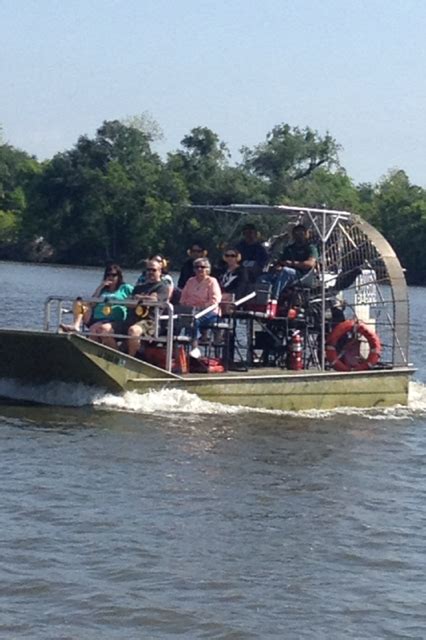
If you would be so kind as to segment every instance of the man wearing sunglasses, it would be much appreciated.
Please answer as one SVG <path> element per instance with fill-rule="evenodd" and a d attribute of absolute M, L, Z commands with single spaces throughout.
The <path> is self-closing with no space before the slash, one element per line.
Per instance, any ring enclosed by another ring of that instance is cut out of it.
<path fill-rule="evenodd" d="M 155 311 L 154 307 L 150 307 L 148 303 L 157 302 L 167 302 L 169 298 L 169 288 L 162 280 L 162 265 L 159 261 L 149 260 L 146 267 L 146 279 L 142 284 L 138 284 L 133 288 L 132 296 L 138 303 L 135 308 L 129 310 L 127 322 L 128 346 L 128 354 L 134 357 L 140 349 L 140 338 L 143 336 L 150 336 L 154 335 L 155 329 Z"/>

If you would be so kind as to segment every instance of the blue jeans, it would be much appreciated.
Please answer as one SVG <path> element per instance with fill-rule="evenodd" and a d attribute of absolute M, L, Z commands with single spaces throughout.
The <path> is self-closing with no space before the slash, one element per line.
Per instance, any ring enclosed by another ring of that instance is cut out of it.
<path fill-rule="evenodd" d="M 281 271 L 273 273 L 262 274 L 262 281 L 272 284 L 271 295 L 272 299 L 278 300 L 280 296 L 283 289 L 290 285 L 294 282 L 300 279 L 300 271 L 293 268 L 288 267 L 284 267 Z"/>
<path fill-rule="evenodd" d="M 198 319 L 195 319 L 194 324 L 194 338 L 198 338 L 200 334 L 200 330 L 215 324 L 219 319 L 219 315 L 214 311 L 212 311 Z"/>

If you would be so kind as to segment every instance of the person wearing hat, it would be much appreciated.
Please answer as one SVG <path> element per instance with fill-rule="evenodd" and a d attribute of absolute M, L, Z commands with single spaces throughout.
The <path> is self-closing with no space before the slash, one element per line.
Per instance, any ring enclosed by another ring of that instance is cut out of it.
<path fill-rule="evenodd" d="M 287 287 L 294 283 L 303 281 L 309 273 L 315 269 L 318 259 L 318 251 L 316 246 L 310 242 L 309 230 L 302 224 L 297 224 L 292 231 L 293 242 L 286 247 L 279 261 L 280 270 L 276 273 L 267 275 L 272 275 L 272 298 L 278 300 L 282 291 Z"/>
<path fill-rule="evenodd" d="M 207 256 L 207 251 L 202 243 L 197 241 L 191 244 L 187 251 L 188 258 L 182 266 L 177 285 L 180 290 L 182 290 L 186 284 L 189 279 L 195 275 L 194 270 L 194 260 Z"/>
<path fill-rule="evenodd" d="M 255 282 L 260 273 L 261 273 L 268 262 L 269 257 L 265 248 L 259 240 L 259 235 L 255 225 L 251 223 L 247 223 L 242 229 L 243 238 L 235 247 L 241 255 L 241 265 L 247 270 L 248 280 L 251 282 Z"/>

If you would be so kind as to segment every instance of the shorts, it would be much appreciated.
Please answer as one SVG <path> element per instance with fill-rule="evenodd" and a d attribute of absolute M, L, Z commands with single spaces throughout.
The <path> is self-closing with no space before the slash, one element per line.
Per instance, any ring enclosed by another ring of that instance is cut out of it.
<path fill-rule="evenodd" d="M 145 318 L 135 322 L 127 323 L 126 328 L 126 334 L 130 327 L 136 325 L 140 327 L 142 331 L 141 335 L 143 336 L 150 337 L 154 336 L 155 332 L 155 323 L 154 319 L 150 318 Z"/>
<path fill-rule="evenodd" d="M 122 335 L 125 331 L 124 321 L 113 321 L 106 319 L 95 319 L 92 317 L 86 325 L 89 328 L 95 324 L 99 323 L 106 324 L 111 324 L 114 334 Z"/>

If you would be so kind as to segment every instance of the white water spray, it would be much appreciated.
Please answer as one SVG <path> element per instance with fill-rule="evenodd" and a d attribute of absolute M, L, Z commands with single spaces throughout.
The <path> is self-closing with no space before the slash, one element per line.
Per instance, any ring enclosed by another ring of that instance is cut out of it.
<path fill-rule="evenodd" d="M 189 392 L 175 389 L 152 391 L 142 394 L 135 392 L 129 392 L 119 395 L 110 394 L 81 384 L 53 383 L 42 385 L 23 384 L 17 381 L 0 379 L 0 397 L 37 404 L 72 407 L 93 406 L 103 410 L 123 411 L 133 413 L 166 415 L 171 413 L 210 414 L 267 413 L 274 415 L 290 416 L 314 419 L 322 419 L 336 415 L 359 415 L 374 420 L 411 418 L 417 416 L 426 415 L 426 385 L 417 381 L 410 382 L 409 393 L 409 405 L 377 409 L 361 409 L 349 407 L 342 407 L 331 410 L 320 410 L 314 409 L 300 412 L 256 409 L 240 406 L 231 406 L 203 400 Z"/>

